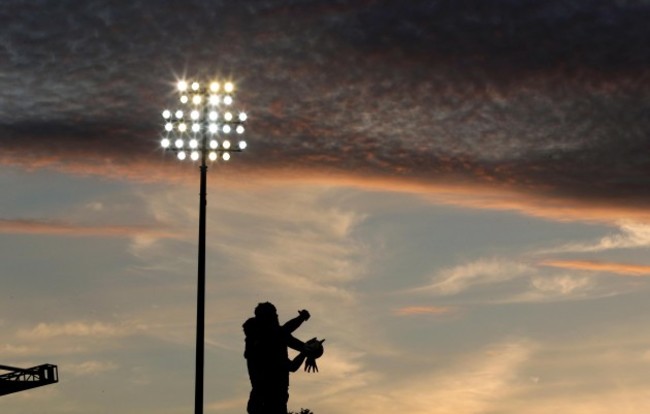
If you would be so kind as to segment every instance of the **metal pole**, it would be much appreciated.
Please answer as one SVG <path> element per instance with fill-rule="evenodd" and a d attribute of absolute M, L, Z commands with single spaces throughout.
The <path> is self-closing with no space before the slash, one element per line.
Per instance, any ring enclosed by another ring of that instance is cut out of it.
<path fill-rule="evenodd" d="M 197 301 L 196 352 L 195 387 L 195 414 L 203 414 L 204 369 L 204 338 L 205 316 L 205 258 L 206 224 L 206 207 L 207 203 L 206 190 L 207 173 L 206 156 L 206 152 L 203 150 L 200 170 L 201 174 L 200 185 L 200 202 L 198 256 L 198 278 Z"/>

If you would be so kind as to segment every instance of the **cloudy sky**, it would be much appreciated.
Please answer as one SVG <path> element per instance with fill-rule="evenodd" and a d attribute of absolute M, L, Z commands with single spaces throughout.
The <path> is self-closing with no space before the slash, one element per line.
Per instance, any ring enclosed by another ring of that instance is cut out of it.
<path fill-rule="evenodd" d="M 174 83 L 182 78 L 231 80 L 237 84 L 237 104 L 248 112 L 246 152 L 210 166 L 208 174 L 206 368 L 206 413 L 244 413 L 249 387 L 243 354 L 242 324 L 259 301 L 274 301 L 284 321 L 306 307 L 313 316 L 295 335 L 327 338 L 320 374 L 292 373 L 290 409 L 310 408 L 317 414 L 536 414 L 558 412 L 575 414 L 650 413 L 650 154 L 650 2 L 646 0 L 266 0 L 212 1 L 4 0 L 0 6 L 0 329 L 0 364 L 24 367 L 49 362 L 59 365 L 61 383 L 0 398 L 1 412 L 182 414 L 193 411 L 195 305 L 199 175 L 196 163 L 180 162 L 160 149 L 162 109 L 174 104 Z"/>

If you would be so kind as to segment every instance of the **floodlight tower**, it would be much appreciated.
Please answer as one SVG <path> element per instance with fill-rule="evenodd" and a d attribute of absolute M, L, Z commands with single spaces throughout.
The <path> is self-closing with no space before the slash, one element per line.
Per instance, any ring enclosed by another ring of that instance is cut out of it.
<path fill-rule="evenodd" d="M 197 301 L 195 389 L 195 414 L 203 414 L 204 362 L 205 291 L 205 250 L 206 228 L 206 186 L 208 163 L 220 160 L 229 161 L 232 152 L 242 152 L 246 147 L 246 142 L 239 138 L 244 132 L 244 126 L 247 116 L 245 112 L 234 113 L 230 108 L 234 105 L 234 85 L 230 82 L 221 83 L 217 81 L 202 83 L 196 81 L 180 80 L 177 85 L 181 107 L 174 110 L 166 109 L 161 113 L 164 120 L 164 134 L 160 144 L 165 150 L 175 152 L 179 160 L 185 160 L 188 156 L 194 162 L 199 162 L 200 174 L 199 231 L 198 248 L 198 278 Z M 233 135 L 237 138 L 230 140 Z"/>

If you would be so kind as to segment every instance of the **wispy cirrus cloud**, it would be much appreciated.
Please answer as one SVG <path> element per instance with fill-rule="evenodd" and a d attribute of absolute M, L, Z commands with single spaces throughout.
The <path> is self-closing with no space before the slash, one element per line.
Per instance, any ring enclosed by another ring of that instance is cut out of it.
<path fill-rule="evenodd" d="M 540 302 L 564 300 L 578 300 L 616 295 L 630 291 L 631 287 L 623 282 L 593 277 L 590 273 L 600 276 L 610 275 L 628 277 L 645 277 L 650 275 L 650 266 L 603 259 L 573 259 L 566 256 L 576 253 L 599 253 L 611 250 L 644 248 L 650 245 L 650 227 L 644 223 L 633 221 L 618 221 L 619 232 L 605 236 L 593 242 L 575 242 L 562 244 L 556 247 L 541 249 L 532 249 L 513 258 L 483 258 L 454 266 L 438 270 L 431 278 L 431 283 L 411 290 L 410 293 L 430 293 L 442 296 L 456 295 L 471 289 L 486 288 L 512 281 L 506 289 L 501 289 L 498 298 L 491 292 L 489 302 L 495 300 L 500 303 L 515 302 Z"/>
<path fill-rule="evenodd" d="M 212 320 L 222 321 L 223 315 L 250 315 L 258 302 L 271 301 L 276 304 L 282 321 L 292 317 L 297 309 L 308 308 L 313 316 L 304 328 L 319 337 L 325 332 L 338 332 L 338 341 L 356 349 L 360 344 L 371 340 L 376 343 L 375 352 L 388 353 L 391 349 L 384 337 L 385 331 L 376 329 L 364 322 L 365 309 L 364 296 L 354 285 L 368 278 L 369 261 L 373 254 L 367 242 L 357 235 L 357 230 L 365 221 L 366 213 L 337 203 L 342 197 L 347 197 L 348 192 L 336 187 L 301 185 L 297 187 L 272 186 L 251 188 L 245 184 L 241 189 L 228 189 L 228 197 L 210 196 L 212 213 L 207 216 L 208 256 L 215 258 L 216 283 L 221 287 L 212 293 L 220 298 L 213 302 L 223 310 L 207 315 L 208 324 Z M 163 221 L 192 222 L 196 220 L 195 202 L 179 203 L 173 200 L 190 200 L 195 197 L 194 191 L 184 188 L 171 190 L 152 191 L 147 200 L 152 215 Z M 156 263 L 156 271 L 185 274 L 187 263 L 178 263 L 178 244 L 163 242 L 149 246 L 139 246 L 138 255 Z M 226 318 L 229 335 L 219 336 L 219 341 L 241 335 L 241 321 Z M 224 346 L 236 350 L 241 344 L 228 340 Z M 217 183 L 208 190 L 215 195 L 219 187 Z M 158 315 L 161 311 L 155 310 L 151 314 Z M 167 317 L 162 326 L 173 318 Z M 193 244 L 190 250 L 192 258 L 194 250 Z M 184 335 L 176 335 L 183 341 Z M 191 288 L 184 283 L 183 289 Z"/>
<path fill-rule="evenodd" d="M 623 221 L 619 220 L 615 223 L 619 229 L 618 233 L 608 235 L 596 241 L 588 242 L 574 242 L 561 245 L 557 247 L 543 250 L 538 253 L 592 253 L 601 252 L 609 250 L 622 249 L 644 248 L 650 246 L 650 225 L 646 222 L 641 222 L 631 221 L 629 216 L 623 215 L 620 216 L 628 218 Z"/>
<path fill-rule="evenodd" d="M 546 276 L 541 276 L 532 278 L 531 283 L 539 297 L 544 297 L 547 299 L 550 297 L 565 297 L 579 290 L 583 290 L 592 283 L 589 278 L 583 277 L 578 277 L 566 275 L 550 275 Z"/>
<path fill-rule="evenodd" d="M 100 322 L 76 321 L 62 323 L 40 323 L 30 329 L 22 329 L 16 334 L 19 338 L 35 340 L 41 340 L 59 337 L 85 337 L 97 339 L 104 338 L 117 338 L 129 335 L 137 331 L 136 327 L 126 324 L 119 324 Z"/>
<path fill-rule="evenodd" d="M 16 356 L 23 357 L 28 356 L 34 353 L 34 349 L 28 346 L 24 345 L 15 345 L 8 343 L 4 343 L 6 344 L 0 345 L 0 352 L 4 355 L 8 357 L 18 357 Z"/>
<path fill-rule="evenodd" d="M 468 414 L 480 412 L 489 412 L 503 400 L 509 398 L 516 390 L 520 371 L 530 358 L 536 345 L 526 340 L 507 340 L 502 343 L 488 345 L 478 352 L 463 356 L 444 367 L 433 368 L 429 374 L 403 377 L 390 376 L 374 379 L 369 388 L 375 391 L 367 391 L 360 394 L 347 393 L 349 409 L 354 412 L 365 414 L 382 414 L 403 411 L 416 414 L 437 413 L 449 413 Z M 335 411 L 337 403 L 347 396 L 343 394 L 335 401 L 324 400 L 318 404 Z"/>
<path fill-rule="evenodd" d="M 515 261 L 497 258 L 486 258 L 457 266 L 440 270 L 433 278 L 431 283 L 427 285 L 413 290 L 420 292 L 429 292 L 441 295 L 451 295 L 456 294 L 473 287 L 483 285 L 487 285 L 505 282 L 517 278 L 531 275 L 535 273 L 535 268 L 522 262 Z"/>
<path fill-rule="evenodd" d="M 626 276 L 645 276 L 649 269 L 645 266 L 638 266 L 613 263 L 597 263 L 593 262 L 560 260 L 536 262 L 527 259 L 485 258 L 438 271 L 430 284 L 404 291 L 407 294 L 446 296 L 453 296 L 472 291 L 472 303 L 534 303 L 579 300 L 604 297 L 628 292 L 630 287 L 619 284 L 615 285 L 585 274 L 585 271 L 620 274 Z M 496 286 L 501 286 L 498 291 L 494 290 Z M 412 312 L 419 311 L 416 306 Z M 554 271 L 561 268 L 562 272 Z M 409 312 L 406 307 L 405 314 Z"/>
<path fill-rule="evenodd" d="M 427 315 L 447 315 L 455 312 L 456 308 L 451 307 L 433 306 L 404 306 L 406 307 L 401 307 L 394 310 L 394 314 L 400 316 Z"/>
<path fill-rule="evenodd" d="M 549 260 L 540 263 L 540 265 L 550 267 L 568 269 L 595 272 L 600 272 L 617 274 L 623 276 L 634 276 L 638 277 L 643 276 L 650 276 L 650 265 L 639 265 L 623 263 L 609 262 L 586 260 Z"/>
<path fill-rule="evenodd" d="M 90 376 L 94 376 L 117 370 L 120 366 L 114 362 L 108 361 L 89 360 L 78 363 L 70 364 L 66 365 L 66 372 L 68 372 L 72 375 L 78 377 Z"/>
<path fill-rule="evenodd" d="M 382 374 L 374 367 L 365 362 L 366 353 L 362 351 L 352 351 L 333 343 L 329 347 L 325 341 L 325 353 L 318 362 L 320 367 L 318 383 L 304 380 L 291 385 L 297 397 L 292 397 L 292 405 L 297 404 L 308 408 L 310 401 L 319 404 L 325 401 L 344 399 L 348 396 L 373 385 L 381 378 Z"/>

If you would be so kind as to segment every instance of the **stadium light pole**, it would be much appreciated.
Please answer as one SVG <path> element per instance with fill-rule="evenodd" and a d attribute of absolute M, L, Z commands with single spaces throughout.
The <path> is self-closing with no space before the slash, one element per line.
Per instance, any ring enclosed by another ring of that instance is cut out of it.
<path fill-rule="evenodd" d="M 202 83 L 196 81 L 180 80 L 177 85 L 181 105 L 179 109 L 166 109 L 161 113 L 164 120 L 164 132 L 160 145 L 167 151 L 175 152 L 181 162 L 189 157 L 192 162 L 199 162 L 200 176 L 199 227 L 198 248 L 198 270 L 195 379 L 195 414 L 203 414 L 204 369 L 205 293 L 205 278 L 206 214 L 207 198 L 206 187 L 208 162 L 229 161 L 232 152 L 242 152 L 246 147 L 246 142 L 241 139 L 230 140 L 231 136 L 241 137 L 244 132 L 244 126 L 247 116 L 245 112 L 233 113 L 230 109 L 234 103 L 234 86 L 232 82 L 221 83 L 217 81 Z"/>

